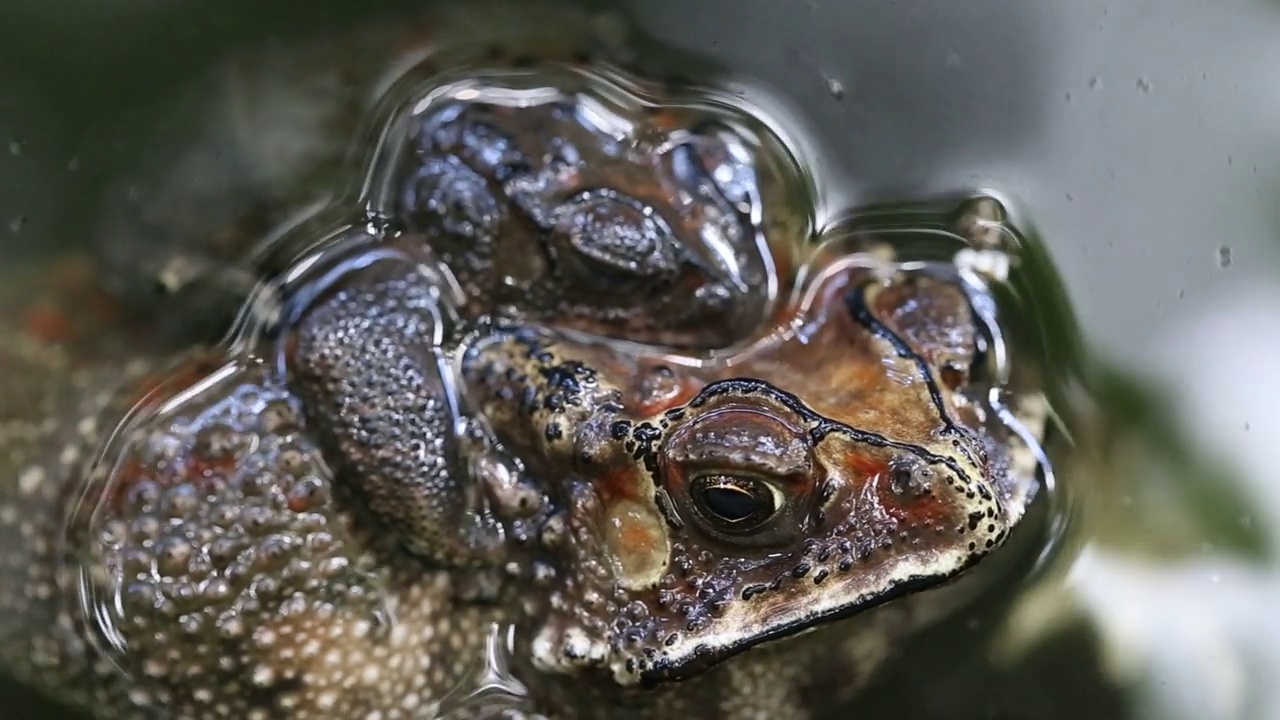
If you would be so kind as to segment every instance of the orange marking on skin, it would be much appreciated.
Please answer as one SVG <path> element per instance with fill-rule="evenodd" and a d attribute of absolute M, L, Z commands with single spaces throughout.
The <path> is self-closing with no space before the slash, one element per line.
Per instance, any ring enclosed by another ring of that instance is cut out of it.
<path fill-rule="evenodd" d="M 855 452 L 851 452 L 846 456 L 845 461 L 847 465 L 855 470 L 864 477 L 874 482 L 877 477 L 884 475 L 888 471 L 888 467 L 885 462 Z"/>
<path fill-rule="evenodd" d="M 131 492 L 141 483 L 151 481 L 163 488 L 189 483 L 198 489 L 208 488 L 209 484 L 232 474 L 240 461 L 234 452 L 211 456 L 203 454 L 194 446 L 188 444 L 182 446 L 174 456 L 158 464 L 141 459 L 134 448 L 127 449 L 110 476 L 109 484 L 104 490 L 104 502 L 118 514 L 130 514 Z"/>
<path fill-rule="evenodd" d="M 637 500 L 638 473 L 634 468 L 624 467 L 609 470 L 600 474 L 594 482 L 602 500 L 607 506 L 622 500 Z"/>
<path fill-rule="evenodd" d="M 668 110 L 654 108 L 649 117 L 651 126 L 659 130 L 668 131 L 679 129 L 683 124 L 677 114 Z"/>
<path fill-rule="evenodd" d="M 52 344 L 69 341 L 73 334 L 73 329 L 69 320 L 63 312 L 47 303 L 39 303 L 28 308 L 24 316 L 24 325 L 28 334 L 42 342 Z"/>
<path fill-rule="evenodd" d="M 199 458 L 190 452 L 190 448 L 184 448 L 184 452 L 174 459 L 168 468 L 157 467 L 143 462 L 137 457 L 131 454 L 126 457 L 111 475 L 109 484 L 103 490 L 103 503 L 117 516 L 130 516 L 140 508 L 130 507 L 134 501 L 131 496 L 134 489 L 141 483 L 151 481 L 163 488 L 189 483 L 198 488 L 205 488 L 209 479 L 225 474 L 234 468 L 237 461 L 233 455 L 210 459 Z"/>
<path fill-rule="evenodd" d="M 287 506 L 289 510 L 295 513 L 301 513 L 311 509 L 312 505 L 310 497 L 292 496 L 287 500 Z"/>
<path fill-rule="evenodd" d="M 165 470 L 145 464 L 130 451 L 112 474 L 110 484 L 103 499 L 116 513 L 125 513 L 130 490 L 144 479 L 167 485 L 203 479 L 234 469 L 235 457 L 215 458 L 203 458 L 192 455 L 189 448 L 183 448 L 184 452 L 173 460 Z M 143 414 L 142 423 L 148 423 L 145 413 L 201 379 L 214 367 L 203 360 L 184 364 L 173 374 L 155 374 L 143 377 L 132 387 L 126 399 L 130 408 Z"/>
<path fill-rule="evenodd" d="M 788 328 L 799 322 L 811 329 L 817 328 L 818 333 L 829 338 L 826 342 L 846 342 L 852 335 L 847 328 L 853 321 L 843 309 L 843 299 L 851 280 L 851 273 L 845 272 L 824 279 L 811 286 L 798 288 L 800 292 L 792 294 L 787 302 L 779 303 L 773 318 L 775 327 Z M 841 321 L 833 323 L 833 317 Z"/>
<path fill-rule="evenodd" d="M 629 548 L 647 550 L 655 546 L 658 539 L 647 524 L 636 519 L 625 517 L 618 520 L 619 528 L 618 538 L 624 543 L 624 547 Z"/>
<path fill-rule="evenodd" d="M 200 478 L 226 474 L 235 468 L 238 461 L 232 452 L 216 457 L 205 457 L 197 455 L 192 456 L 186 468 L 186 475 L 192 478 Z"/>
<path fill-rule="evenodd" d="M 948 508 L 941 500 L 936 492 L 930 492 L 918 495 L 902 494 L 895 493 L 891 487 L 887 472 L 876 479 L 877 495 L 882 507 L 889 515 L 900 523 L 910 526 L 919 526 L 934 525 L 946 516 Z"/>
<path fill-rule="evenodd" d="M 159 480 L 135 456 L 130 456 L 111 474 L 110 483 L 105 489 L 104 505 L 112 510 L 117 516 L 131 514 L 127 505 L 130 501 L 131 490 L 140 483 L 146 480 Z"/>
<path fill-rule="evenodd" d="M 621 500 L 608 507 L 606 518 L 605 537 L 611 553 L 618 562 L 621 573 L 619 580 L 625 586 L 636 587 L 656 580 L 666 563 L 668 552 L 661 520 L 653 509 L 639 502 L 628 500 Z"/>

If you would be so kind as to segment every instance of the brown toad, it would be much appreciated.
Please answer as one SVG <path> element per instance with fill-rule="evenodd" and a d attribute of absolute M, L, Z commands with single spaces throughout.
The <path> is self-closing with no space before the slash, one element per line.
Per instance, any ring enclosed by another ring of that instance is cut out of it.
<path fill-rule="evenodd" d="M 494 688 L 525 699 L 524 709 L 553 717 L 807 718 L 853 693 L 901 637 L 951 606 L 932 589 L 958 576 L 1005 540 L 1022 516 L 1034 485 L 1035 453 L 983 403 L 986 336 L 969 294 L 981 291 L 946 264 L 897 264 L 873 246 L 826 246 L 799 269 L 762 239 L 766 212 L 739 134 L 651 122 L 629 149 L 562 98 L 517 110 L 472 106 L 421 116 L 426 138 L 381 236 L 346 230 L 285 273 L 270 321 L 224 348 L 194 352 L 168 367 L 25 341 L 6 348 L 4 465 L 13 481 L 0 487 L 0 542 L 25 550 L 3 560 L 7 595 L 0 646 L 14 675 L 100 717 L 407 718 L 491 713 Z M 124 382 L 126 390 L 110 398 L 100 390 Z"/>
<path fill-rule="evenodd" d="M 552 537 L 533 553 L 556 570 L 536 607 L 526 659 L 539 672 L 583 678 L 607 700 L 620 688 L 661 686 L 688 679 L 677 691 L 627 701 L 670 711 L 743 703 L 743 717 L 807 717 L 812 695 L 833 699 L 849 692 L 889 649 L 891 639 L 930 613 L 904 602 L 863 618 L 848 619 L 890 599 L 933 587 L 960 574 L 1006 539 L 1025 509 L 1035 464 L 1023 449 L 1009 453 L 1010 434 L 964 396 L 979 340 L 961 287 L 933 276 L 855 266 L 820 274 L 804 289 L 801 316 L 741 352 L 681 368 L 664 356 L 630 353 L 523 329 L 486 340 L 470 349 L 461 367 L 484 416 L 534 477 L 558 478 Z M 587 691 L 572 683 L 546 685 L 554 708 Z M 821 636 L 795 637 L 822 626 Z M 754 698 L 773 698 L 765 711 Z"/>

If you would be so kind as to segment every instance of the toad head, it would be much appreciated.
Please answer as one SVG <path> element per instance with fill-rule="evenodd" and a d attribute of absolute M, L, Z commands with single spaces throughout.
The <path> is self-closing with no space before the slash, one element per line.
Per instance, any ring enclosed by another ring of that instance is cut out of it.
<path fill-rule="evenodd" d="M 753 647 L 791 636 L 954 578 L 1004 541 L 1022 514 L 1026 497 L 1012 495 L 1007 451 L 975 422 L 960 422 L 962 399 L 937 366 L 941 357 L 911 332 L 911 316 L 886 314 L 885 297 L 918 308 L 941 287 L 925 282 L 885 292 L 859 289 L 828 294 L 842 301 L 820 311 L 807 342 L 784 341 L 731 368 L 665 374 L 678 388 L 663 407 L 653 408 L 635 397 L 633 377 L 648 375 L 641 360 L 621 361 L 609 351 L 525 332 L 475 346 L 463 366 L 498 434 L 528 462 L 531 475 L 548 478 L 558 507 L 543 527 L 541 543 L 556 571 L 534 612 L 541 622 L 533 642 L 534 663 L 546 671 L 604 671 L 622 686 L 644 686 L 691 677 Z M 862 314 L 848 311 L 877 296 L 883 301 Z"/>

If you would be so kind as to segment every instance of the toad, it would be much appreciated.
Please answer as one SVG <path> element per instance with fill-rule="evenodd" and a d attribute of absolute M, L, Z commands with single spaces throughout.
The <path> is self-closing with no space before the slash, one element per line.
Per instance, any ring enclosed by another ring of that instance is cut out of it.
<path fill-rule="evenodd" d="M 599 121 L 608 115 L 580 98 L 542 104 L 437 105 L 408 124 L 411 160 L 394 166 L 390 222 L 376 233 L 344 228 L 274 286 L 274 304 L 221 347 L 193 351 L 167 364 L 30 336 L 5 344 L 0 488 L 1 656 L 9 674 L 99 718 L 410 718 L 437 717 L 661 718 L 679 714 L 727 720 L 810 718 L 856 692 L 902 638 L 970 596 L 972 568 L 1011 537 L 1035 491 L 1037 417 L 1014 423 L 988 404 L 992 347 L 979 283 L 948 263 L 905 263 L 877 243 L 833 240 L 797 264 L 768 241 L 758 181 L 741 135 L 656 115 L 624 133 Z"/>
<path fill-rule="evenodd" d="M 607 102 L 604 94 L 551 92 L 546 88 L 472 82 L 452 83 L 444 97 L 470 97 L 468 102 L 441 100 L 414 116 L 409 125 L 412 151 L 395 213 L 410 231 L 427 233 L 468 297 L 483 301 L 482 312 L 500 309 L 533 322 L 602 333 L 619 340 L 693 348 L 721 348 L 752 333 L 764 318 L 777 291 L 775 262 L 788 259 L 786 247 L 770 247 L 764 225 L 783 222 L 778 208 L 764 208 L 764 195 L 788 180 L 749 147 L 757 143 L 780 155 L 764 131 L 752 136 L 731 130 L 732 114 L 651 106 L 638 114 L 625 103 Z M 583 78 L 565 74 L 558 85 L 581 86 Z"/>

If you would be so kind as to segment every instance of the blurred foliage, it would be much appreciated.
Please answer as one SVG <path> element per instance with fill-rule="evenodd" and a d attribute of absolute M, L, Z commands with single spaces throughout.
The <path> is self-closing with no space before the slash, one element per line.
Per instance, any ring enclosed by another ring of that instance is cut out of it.
<path fill-rule="evenodd" d="M 1254 521 L 1258 499 L 1251 495 L 1248 484 L 1229 457 L 1218 457 L 1197 438 L 1191 420 L 1175 412 L 1167 394 L 1172 389 L 1151 387 L 1133 376 L 1110 368 L 1094 373 L 1090 385 L 1097 407 L 1088 422 L 1082 424 L 1078 446 L 1083 451 L 1072 461 L 1067 480 L 1078 484 L 1089 492 L 1084 511 L 1093 540 L 1108 546 L 1158 558 L 1172 558 L 1211 551 L 1258 561 L 1271 560 L 1274 547 L 1273 529 Z"/>

